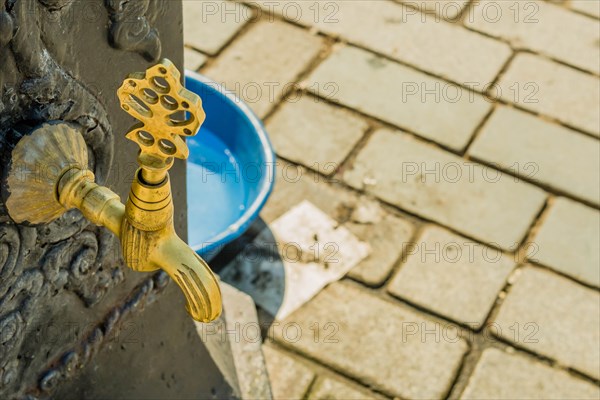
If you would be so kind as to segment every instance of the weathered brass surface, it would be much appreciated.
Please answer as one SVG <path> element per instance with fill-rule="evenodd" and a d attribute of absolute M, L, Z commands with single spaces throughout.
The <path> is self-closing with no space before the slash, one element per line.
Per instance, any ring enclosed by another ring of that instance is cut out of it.
<path fill-rule="evenodd" d="M 88 166 L 88 155 L 86 143 L 80 133 L 71 125 L 64 123 L 46 123 L 35 130 L 35 133 L 20 140 L 13 150 L 11 160 L 11 169 L 6 181 L 11 192 L 6 201 L 6 205 L 13 220 L 20 222 L 26 221 L 32 224 L 46 223 L 56 219 L 66 212 L 65 208 L 57 202 L 54 188 L 62 175 L 75 165 Z"/>
<path fill-rule="evenodd" d="M 180 73 L 167 59 L 143 73 L 136 73 L 129 76 L 118 91 L 122 108 L 141 121 L 130 130 L 127 137 L 139 144 L 141 149 L 138 159 L 140 167 L 135 174 L 126 205 L 122 204 L 118 195 L 107 188 L 96 184 L 94 175 L 88 168 L 87 150 L 79 132 L 66 123 L 45 124 L 19 141 L 12 153 L 12 162 L 8 180 L 11 192 L 7 201 L 7 208 L 12 218 L 18 223 L 27 222 L 35 224 L 50 222 L 69 209 L 77 208 L 93 223 L 104 226 L 120 238 L 124 257 L 128 266 L 136 271 L 147 272 L 163 268 L 179 286 L 187 299 L 187 311 L 196 321 L 209 322 L 220 316 L 222 305 L 218 281 L 208 266 L 175 232 L 173 221 L 173 205 L 168 171 L 173 164 L 173 157 L 184 159 L 188 157 L 188 148 L 180 136 L 191 136 L 196 134 L 205 117 L 200 98 L 180 84 Z"/>

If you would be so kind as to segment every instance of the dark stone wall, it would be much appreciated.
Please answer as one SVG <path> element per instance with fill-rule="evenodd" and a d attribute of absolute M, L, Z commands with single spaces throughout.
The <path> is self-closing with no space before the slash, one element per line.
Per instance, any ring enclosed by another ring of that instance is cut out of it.
<path fill-rule="evenodd" d="M 90 225 L 77 210 L 68 212 L 56 221 L 42 226 L 17 225 L 12 222 L 2 201 L 0 205 L 0 398 L 45 397 L 67 398 L 96 397 L 94 393 L 119 393 L 117 382 L 129 386 L 128 393 L 150 394 L 166 385 L 148 364 L 175 362 L 191 353 L 180 342 L 183 324 L 190 326 L 178 291 L 169 288 L 168 278 L 162 272 L 155 275 L 132 272 L 122 264 L 118 242 L 107 230 Z M 57 120 L 68 121 L 82 127 L 90 156 L 90 163 L 100 183 L 106 184 L 125 200 L 136 168 L 137 146 L 123 137 L 134 121 L 119 108 L 116 91 L 128 73 L 143 70 L 165 56 L 182 69 L 182 27 L 181 2 L 173 0 L 0 0 L 0 174 L 4 201 L 6 176 L 11 150 L 21 137 L 43 122 Z M 188 368 L 199 359 L 206 369 L 194 368 L 194 391 L 208 393 L 225 385 L 201 347 L 197 348 L 192 359 L 181 363 Z M 176 215 L 176 228 L 182 239 L 187 237 L 186 213 L 185 163 L 178 160 L 171 173 Z M 143 332 L 136 345 L 124 345 L 122 339 L 133 331 Z M 166 352 L 159 344 L 177 341 L 177 346 Z M 184 381 L 183 370 L 177 370 L 178 384 Z M 157 302 L 166 290 L 172 294 Z M 173 322 L 161 326 L 160 320 Z M 111 384 L 117 392 L 107 391 Z"/>
<path fill-rule="evenodd" d="M 113 335 L 104 348 L 86 367 L 82 372 L 73 379 L 65 382 L 54 394 L 54 398 L 63 400 L 100 399 L 114 400 L 127 399 L 234 399 L 231 388 L 227 385 L 198 336 L 194 323 L 185 313 L 176 311 L 183 309 L 185 303 L 177 286 L 171 283 L 165 290 L 160 299 L 147 307 L 144 312 L 135 314 L 122 325 L 119 335 Z"/>

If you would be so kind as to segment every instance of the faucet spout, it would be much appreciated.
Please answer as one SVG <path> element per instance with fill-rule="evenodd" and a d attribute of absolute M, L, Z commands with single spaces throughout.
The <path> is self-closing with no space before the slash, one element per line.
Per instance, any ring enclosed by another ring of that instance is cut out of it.
<path fill-rule="evenodd" d="M 91 221 L 107 228 L 120 238 L 125 261 L 129 267 L 137 271 L 147 272 L 162 269 L 179 285 L 186 299 L 186 308 L 191 317 L 200 322 L 209 322 L 219 317 L 222 309 L 221 293 L 218 280 L 204 260 L 199 256 L 176 234 L 173 224 L 173 206 L 168 176 L 158 185 L 143 184 L 141 168 L 137 173 L 126 205 L 122 204 L 118 196 L 108 188 L 97 185 L 94 181 L 94 175 L 91 171 L 73 167 L 65 172 L 59 180 L 57 187 L 57 196 L 60 203 L 65 209 L 77 208 Z"/>
<path fill-rule="evenodd" d="M 222 308 L 221 299 L 221 292 L 217 279 L 207 264 L 181 239 L 174 233 L 166 239 L 161 241 L 151 256 L 151 260 L 167 273 L 176 282 L 183 292 L 187 301 L 186 308 L 193 319 L 202 322 L 209 322 L 219 317 Z"/>

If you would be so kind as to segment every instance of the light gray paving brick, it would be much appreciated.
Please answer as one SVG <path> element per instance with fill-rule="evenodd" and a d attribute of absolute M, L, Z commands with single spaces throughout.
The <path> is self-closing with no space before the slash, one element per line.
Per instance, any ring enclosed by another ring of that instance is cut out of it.
<path fill-rule="evenodd" d="M 467 0 L 399 0 L 403 3 L 407 5 L 418 9 L 424 12 L 434 13 L 442 18 L 452 21 L 456 21 L 467 5 L 469 1 Z"/>
<path fill-rule="evenodd" d="M 261 218 L 269 224 L 304 200 L 308 200 L 324 212 L 339 222 L 344 222 L 348 217 L 348 212 L 353 208 L 357 197 L 350 191 L 327 184 L 324 178 L 303 167 L 294 165 L 278 159 L 274 190 L 269 200 L 261 212 Z"/>
<path fill-rule="evenodd" d="M 588 132 L 596 136 L 600 136 L 600 82 L 598 78 L 543 58 L 530 54 L 521 53 L 517 55 L 499 82 L 498 92 L 504 100 L 515 103 L 526 109 L 555 118 L 564 123 Z"/>
<path fill-rule="evenodd" d="M 267 129 L 277 154 L 291 161 L 302 164 L 326 175 L 333 174 L 362 137 L 368 128 L 368 123 L 346 110 L 326 104 L 321 100 L 304 95 L 299 100 L 292 102 L 286 102 L 283 106 L 267 123 Z"/>
<path fill-rule="evenodd" d="M 410 223 L 400 218 L 384 212 L 380 220 L 369 223 L 361 223 L 351 220 L 344 225 L 358 237 L 369 242 L 371 249 L 371 254 L 350 271 L 349 276 L 354 279 L 364 282 L 369 285 L 373 286 L 377 286 L 383 283 L 389 275 L 393 267 L 400 258 L 406 247 L 405 244 L 410 242 L 414 231 L 414 226 Z"/>
<path fill-rule="evenodd" d="M 518 354 L 509 354 L 499 349 L 491 348 L 484 351 L 473 374 L 470 378 L 469 383 L 462 396 L 463 399 L 483 400 L 510 399 L 529 399 L 552 400 L 575 399 L 600 399 L 600 388 L 573 376 L 564 371 L 555 369 L 525 356 Z"/>
<path fill-rule="evenodd" d="M 362 189 L 384 200 L 408 211 L 451 227 L 469 236 L 505 249 L 515 248 L 525 235 L 544 202 L 546 194 L 532 185 L 522 182 L 515 182 L 514 178 L 492 169 L 466 160 L 431 146 L 405 134 L 388 130 L 381 130 L 375 132 L 349 169 L 343 175 L 343 180 L 355 188 Z"/>
<path fill-rule="evenodd" d="M 269 376 L 273 398 L 274 400 L 293 399 L 303 399 L 316 375 L 311 369 L 295 359 L 270 345 L 266 344 L 262 348 Z"/>
<path fill-rule="evenodd" d="M 591 285 L 600 287 L 600 213 L 596 210 L 564 198 L 558 198 L 550 207 L 547 218 L 543 222 L 533 241 L 537 246 L 529 257 L 536 261 Z"/>
<path fill-rule="evenodd" d="M 381 397 L 373 395 L 364 389 L 356 387 L 358 385 L 350 385 L 350 384 L 329 378 L 319 378 L 312 388 L 310 393 L 307 398 L 310 400 L 370 400 L 381 399 Z"/>
<path fill-rule="evenodd" d="M 244 5 L 229 1 L 217 0 L 184 0 L 183 5 L 184 43 L 187 45 L 204 52 L 210 55 L 214 55 L 220 51 L 246 23 L 253 19 L 253 13 L 251 9 Z"/>
<path fill-rule="evenodd" d="M 596 19 L 600 18 L 600 0 L 546 0 L 554 4 L 560 5 L 578 13 L 592 17 L 596 18 Z"/>
<path fill-rule="evenodd" d="M 596 73 L 600 73 L 600 29 L 598 29 L 598 21 L 572 12 L 565 8 L 542 1 L 525 1 L 519 2 L 488 0 L 476 2 L 474 8 L 469 11 L 465 20 L 467 26 L 493 36 L 507 40 L 516 48 L 529 50 L 549 56 L 583 69 Z"/>
<path fill-rule="evenodd" d="M 477 328 L 481 327 L 515 264 L 511 257 L 503 255 L 500 250 L 492 249 L 434 226 L 427 226 L 418 241 L 407 250 L 409 256 L 387 289 L 393 294 L 463 324 Z"/>
<path fill-rule="evenodd" d="M 492 82 L 510 55 L 512 50 L 506 44 L 441 20 L 438 16 L 423 14 L 416 10 L 390 1 L 377 1 L 365 0 L 312 2 L 288 0 L 276 2 L 265 0 L 258 3 L 292 21 L 315 27 L 326 34 L 343 38 L 353 44 L 384 54 L 389 57 L 408 63 L 416 67 L 459 83 L 477 82 L 481 87 L 488 83 Z"/>
<path fill-rule="evenodd" d="M 600 0 L 571 0 L 566 3 L 573 9 L 594 17 L 600 18 Z"/>
<path fill-rule="evenodd" d="M 597 291 L 586 288 L 551 272 L 533 267 L 527 267 L 510 290 L 494 321 L 494 328 L 503 338 L 531 351 L 556 360 L 563 365 L 574 368 L 596 379 L 600 378 L 600 307 L 600 297 Z"/>
<path fill-rule="evenodd" d="M 205 63 L 208 57 L 199 52 L 192 50 L 186 47 L 184 50 L 184 68 L 192 71 L 196 71 L 200 69 Z"/>
<path fill-rule="evenodd" d="M 298 75 L 304 71 L 312 60 L 318 55 L 322 42 L 320 38 L 290 24 L 279 21 L 263 21 L 258 23 L 226 49 L 204 73 L 211 78 L 238 94 L 256 112 L 259 117 L 264 117 L 279 100 L 285 90 L 289 90 L 296 82 Z"/>
<path fill-rule="evenodd" d="M 520 177 L 540 182 L 556 189 L 596 204 L 600 202 L 600 146 L 597 140 L 518 110 L 512 108 L 500 106 L 494 112 L 481 131 L 469 150 L 469 155 L 476 159 L 491 163 Z"/>
<path fill-rule="evenodd" d="M 323 363 L 389 395 L 407 398 L 439 398 L 445 396 L 462 360 L 468 345 L 446 326 L 429 320 L 423 316 L 405 308 L 374 296 L 352 284 L 340 282 L 328 287 L 310 302 L 289 317 L 274 329 L 274 336 L 280 343 L 294 348 Z M 425 337 L 421 335 L 425 330 L 432 333 Z M 441 340 L 442 335 L 448 338 L 452 340 Z M 411 334 L 406 333 L 409 325 Z M 315 340 L 315 330 L 318 334 Z"/>
<path fill-rule="evenodd" d="M 334 53 L 313 72 L 309 78 L 309 90 L 320 90 L 322 96 L 410 131 L 456 150 L 460 150 L 464 148 L 478 125 L 489 111 L 492 106 L 484 98 L 459 87 L 431 77 L 396 63 L 384 59 L 365 51 L 352 47 L 343 47 Z M 322 90 L 333 82 L 335 86 L 335 92 Z"/>
<path fill-rule="evenodd" d="M 391 214 L 363 198 L 359 198 L 350 191 L 327 184 L 324 179 L 301 167 L 297 168 L 291 164 L 280 161 L 277 170 L 277 177 L 273 193 L 269 201 L 261 213 L 261 217 L 268 223 L 273 221 L 293 207 L 304 200 L 308 200 L 330 216 L 340 222 L 362 241 L 368 242 L 372 249 L 371 254 L 350 271 L 349 276 L 373 286 L 380 285 L 389 275 L 395 263 L 401 256 L 403 242 L 409 241 L 414 230 L 413 226 L 410 222 Z M 374 207 L 375 211 L 361 213 L 356 212 L 366 207 Z"/>

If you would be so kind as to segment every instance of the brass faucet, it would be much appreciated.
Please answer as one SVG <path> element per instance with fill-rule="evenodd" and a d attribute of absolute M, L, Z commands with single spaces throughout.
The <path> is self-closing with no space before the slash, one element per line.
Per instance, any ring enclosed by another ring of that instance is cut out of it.
<path fill-rule="evenodd" d="M 146 272 L 162 269 L 177 283 L 185 295 L 187 312 L 197 321 L 208 322 L 218 318 L 222 308 L 221 294 L 218 281 L 209 267 L 175 232 L 173 222 L 173 205 L 168 170 L 172 167 L 174 158 L 186 159 L 189 151 L 181 136 L 194 136 L 205 118 L 200 97 L 184 88 L 180 81 L 181 75 L 171 61 L 165 59 L 145 72 L 131 74 L 117 91 L 122 109 L 140 121 L 125 136 L 141 146 L 138 161 L 140 167 L 136 172 L 126 204 L 121 203 L 119 196 L 106 187 L 96 185 L 94 174 L 88 168 L 87 148 L 83 137 L 74 126 L 64 122 L 46 123 L 18 142 L 12 152 L 11 167 L 7 180 L 9 195 L 5 204 L 11 217 L 16 223 L 28 222 L 34 224 L 51 222 L 69 209 L 78 208 L 90 222 L 105 227 L 119 237 L 125 262 L 132 270 Z"/>

